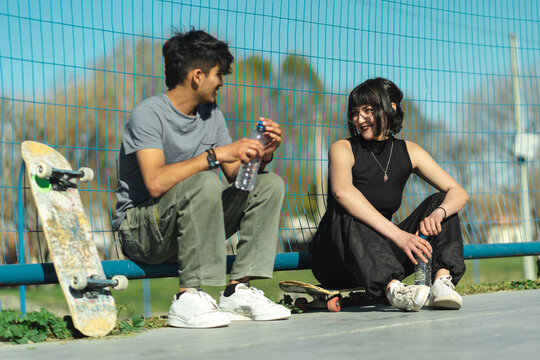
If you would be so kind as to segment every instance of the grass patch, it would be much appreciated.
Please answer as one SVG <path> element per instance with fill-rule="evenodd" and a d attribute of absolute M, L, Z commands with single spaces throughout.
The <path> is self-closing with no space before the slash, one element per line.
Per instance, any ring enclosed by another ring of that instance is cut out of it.
<path fill-rule="evenodd" d="M 70 316 L 64 316 L 62 319 L 43 308 L 39 311 L 34 311 L 23 314 L 19 311 L 10 309 L 0 311 L 0 341 L 9 342 L 13 344 L 22 344 L 43 342 L 48 340 L 71 339 L 85 337 L 74 326 Z M 140 315 L 133 315 L 124 320 L 117 320 L 116 327 L 106 336 L 124 335 L 128 335 L 150 329 L 158 328 L 166 326 L 166 318 L 162 316 L 156 316 L 146 319 Z M 123 306 L 119 306 L 119 313 L 123 310 Z"/>
<path fill-rule="evenodd" d="M 41 309 L 41 311 L 30 312 L 26 314 L 13 310 L 4 310 L 0 312 L 0 341 L 7 341 L 16 344 L 25 344 L 29 342 L 35 343 L 44 341 L 51 338 L 56 339 L 66 339 L 71 337 L 71 331 L 68 330 L 66 322 L 45 309 Z"/>
<path fill-rule="evenodd" d="M 495 283 L 483 283 L 475 285 L 467 285 L 459 286 L 455 289 L 462 295 L 468 295 L 482 293 L 487 293 L 505 291 L 527 290 L 540 289 L 540 282 L 532 280 L 520 280 L 518 281 L 506 281 Z"/>

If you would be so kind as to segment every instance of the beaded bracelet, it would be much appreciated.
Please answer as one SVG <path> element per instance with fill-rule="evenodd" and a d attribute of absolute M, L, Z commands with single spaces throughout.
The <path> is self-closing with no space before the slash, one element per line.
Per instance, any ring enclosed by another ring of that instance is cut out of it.
<path fill-rule="evenodd" d="M 444 211 L 444 215 L 443 220 L 446 219 L 447 215 L 447 213 L 445 209 L 441 206 L 438 206 L 436 209 L 440 208 L 441 209 Z"/>

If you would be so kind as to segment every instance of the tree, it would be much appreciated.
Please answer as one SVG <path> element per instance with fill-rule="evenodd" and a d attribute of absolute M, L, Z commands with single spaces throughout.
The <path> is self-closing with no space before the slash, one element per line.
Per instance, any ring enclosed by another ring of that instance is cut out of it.
<path fill-rule="evenodd" d="M 505 76 L 487 78 L 480 88 L 468 96 L 468 101 L 456 110 L 457 118 L 462 118 L 463 130 L 455 134 L 455 147 L 449 149 L 458 167 L 459 174 L 471 196 L 467 212 L 464 216 L 474 242 L 486 242 L 486 234 L 491 226 L 512 219 L 513 225 L 519 225 L 520 211 L 519 167 L 519 161 L 513 152 L 516 132 L 513 78 Z M 538 77 L 534 75 L 534 70 L 530 70 L 520 77 L 521 89 L 522 131 L 539 135 L 540 121 L 538 102 L 540 85 Z M 540 204 L 540 164 L 536 159 L 526 163 L 532 209 L 536 209 Z M 533 214 L 535 221 L 534 226 L 538 234 L 538 214 Z"/>

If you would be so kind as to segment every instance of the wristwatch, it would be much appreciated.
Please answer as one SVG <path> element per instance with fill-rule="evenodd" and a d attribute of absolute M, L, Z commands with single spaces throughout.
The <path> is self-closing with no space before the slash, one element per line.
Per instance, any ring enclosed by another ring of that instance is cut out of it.
<path fill-rule="evenodd" d="M 210 149 L 206 151 L 207 153 L 207 159 L 210 169 L 213 169 L 219 167 L 220 163 L 217 159 L 216 156 L 214 149 Z"/>

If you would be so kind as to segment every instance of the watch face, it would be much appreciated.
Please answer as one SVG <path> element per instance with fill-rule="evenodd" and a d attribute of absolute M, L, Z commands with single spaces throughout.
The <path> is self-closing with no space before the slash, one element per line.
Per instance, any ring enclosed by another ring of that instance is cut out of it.
<path fill-rule="evenodd" d="M 207 151 L 207 160 L 209 164 L 209 167 L 213 169 L 219 166 L 219 162 L 215 157 L 214 153 L 210 152 L 212 151 Z"/>

